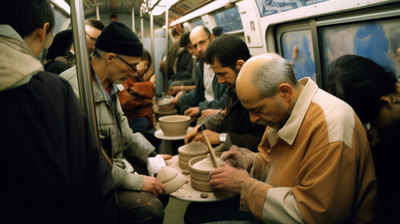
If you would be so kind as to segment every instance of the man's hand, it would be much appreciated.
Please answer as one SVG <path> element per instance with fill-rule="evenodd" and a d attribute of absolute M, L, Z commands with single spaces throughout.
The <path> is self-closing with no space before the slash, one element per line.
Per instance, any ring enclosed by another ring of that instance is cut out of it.
<path fill-rule="evenodd" d="M 171 104 L 175 104 L 173 105 L 177 104 L 179 99 L 184 93 L 185 92 L 181 91 L 180 92 L 176 94 L 174 98 L 172 99 Z"/>
<path fill-rule="evenodd" d="M 197 135 L 199 127 L 202 125 L 200 124 L 197 125 L 185 135 L 184 142 L 186 144 L 187 144 L 192 141 L 193 138 Z"/>
<path fill-rule="evenodd" d="M 220 157 L 220 159 L 231 166 L 235 167 L 239 169 L 249 170 L 253 164 L 254 162 L 254 152 L 245 148 L 240 148 L 234 145 L 229 149 L 231 150 L 227 151 L 224 151 Z"/>
<path fill-rule="evenodd" d="M 191 118 L 191 122 L 193 122 L 200 114 L 200 112 L 199 107 L 191 107 L 187 109 L 184 113 L 184 115 L 192 117 Z"/>
<path fill-rule="evenodd" d="M 231 166 L 227 165 L 226 165 L 222 167 L 214 170 L 210 173 L 210 186 L 214 188 L 215 189 L 226 190 L 240 195 L 243 184 L 245 181 L 249 176 L 249 174 L 244 170 L 235 168 Z"/>
<path fill-rule="evenodd" d="M 165 190 L 164 191 L 164 187 L 161 182 L 159 182 L 157 178 L 143 175 L 143 182 L 142 191 L 148 192 L 156 196 L 157 197 L 163 194 Z"/>
<path fill-rule="evenodd" d="M 214 115 L 220 111 L 220 109 L 206 109 L 201 112 L 201 117 L 205 117 L 206 118 Z"/>
<path fill-rule="evenodd" d="M 168 95 L 174 96 L 181 91 L 182 87 L 180 86 L 173 86 L 169 88 Z"/>
<path fill-rule="evenodd" d="M 222 142 L 219 141 L 219 133 L 218 133 L 207 129 L 202 132 L 204 133 L 200 135 L 196 135 L 192 140 L 193 141 L 200 141 L 206 144 L 208 144 L 207 143 L 203 135 L 203 134 L 207 135 L 207 139 L 208 138 L 211 145 L 218 145 Z"/>
<path fill-rule="evenodd" d="M 167 160 L 172 159 L 172 155 L 166 154 L 158 154 L 165 160 Z"/>

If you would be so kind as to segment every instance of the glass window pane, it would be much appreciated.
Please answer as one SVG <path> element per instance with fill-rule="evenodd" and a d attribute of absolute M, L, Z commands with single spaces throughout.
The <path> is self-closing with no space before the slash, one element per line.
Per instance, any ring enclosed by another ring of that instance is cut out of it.
<path fill-rule="evenodd" d="M 216 23 L 218 27 L 219 26 L 223 28 L 223 32 L 228 32 L 232 31 L 241 30 L 243 29 L 238 9 L 236 7 L 232 7 L 232 8 L 219 11 L 218 11 L 213 15 Z"/>
<path fill-rule="evenodd" d="M 400 76 L 400 63 L 398 63 L 397 54 L 397 49 L 400 45 L 400 27 L 398 23 L 398 19 L 389 19 L 387 20 L 380 20 L 354 23 L 328 26 L 319 28 L 319 36 L 323 65 L 322 72 L 326 74 L 330 62 L 345 54 L 354 54 L 363 56 L 372 60 L 378 64 Z"/>
<path fill-rule="evenodd" d="M 297 30 L 295 31 L 289 31 L 282 33 L 281 40 L 282 54 L 285 59 L 292 62 L 296 77 L 299 79 L 306 77 L 311 77 L 316 82 L 315 71 L 315 63 L 311 38 L 311 34 L 310 30 Z M 295 47 L 298 50 L 294 50 Z M 296 57 L 292 56 L 295 54 Z"/>

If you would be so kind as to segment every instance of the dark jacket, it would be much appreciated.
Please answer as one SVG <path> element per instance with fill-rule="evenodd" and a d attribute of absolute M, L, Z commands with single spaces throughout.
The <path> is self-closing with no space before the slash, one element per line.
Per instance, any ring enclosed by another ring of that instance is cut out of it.
<path fill-rule="evenodd" d="M 204 64 L 204 60 L 199 60 L 197 68 L 196 85 L 195 89 L 194 89 L 189 92 L 184 94 L 179 98 L 177 106 L 181 107 L 185 105 L 189 105 L 191 107 L 199 107 L 201 113 L 203 110 L 211 108 L 216 109 L 225 108 L 227 93 L 227 89 L 226 85 L 218 83 L 217 75 L 215 75 L 212 86 L 214 94 L 214 100 L 209 102 L 205 100 L 204 91 L 205 89 L 203 80 Z"/>
<path fill-rule="evenodd" d="M 193 60 L 192 55 L 185 49 L 183 49 L 178 55 L 178 57 L 176 67 L 176 73 L 172 75 L 171 79 L 172 81 L 181 80 L 187 80 L 192 78 Z"/>
<path fill-rule="evenodd" d="M 263 135 L 266 128 L 265 126 L 257 123 L 251 123 L 250 118 L 249 111 L 243 107 L 238 98 L 236 92 L 235 88 L 229 89 L 228 94 L 226 108 L 226 113 L 220 116 L 216 116 L 208 120 L 205 124 L 206 128 L 219 133 L 227 133 L 227 138 L 224 144 L 224 149 L 229 149 L 231 145 L 238 145 L 236 146 L 247 148 L 255 152 L 259 152 L 257 148 L 261 140 Z"/>
<path fill-rule="evenodd" d="M 67 82 L 54 74 L 45 72 L 40 72 L 34 75 L 28 84 L 12 89 L 0 92 L 0 99 L 3 108 L 0 112 L 1 119 L 0 142 L 8 148 L 2 147 L 4 158 L 0 166 L 2 182 L 0 188 L 2 203 L 8 205 L 3 210 L 3 214 L 15 223 L 29 223 L 33 222 L 48 223 L 114 223 L 117 212 L 114 185 L 110 170 L 103 157 L 100 156 L 91 127 L 81 106 Z"/>

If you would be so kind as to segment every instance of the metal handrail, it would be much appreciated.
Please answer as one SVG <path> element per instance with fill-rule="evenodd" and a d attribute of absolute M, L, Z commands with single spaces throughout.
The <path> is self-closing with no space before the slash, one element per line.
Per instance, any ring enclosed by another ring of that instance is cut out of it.
<path fill-rule="evenodd" d="M 76 64 L 78 83 L 81 104 L 88 117 L 89 123 L 91 124 L 94 131 L 99 149 L 101 148 L 100 140 L 98 132 L 97 119 L 94 100 L 92 86 L 92 79 L 90 66 L 90 62 L 87 43 L 86 38 L 84 11 L 83 4 L 81 0 L 70 0 L 72 29 L 73 31 L 74 48 L 76 57 Z"/>

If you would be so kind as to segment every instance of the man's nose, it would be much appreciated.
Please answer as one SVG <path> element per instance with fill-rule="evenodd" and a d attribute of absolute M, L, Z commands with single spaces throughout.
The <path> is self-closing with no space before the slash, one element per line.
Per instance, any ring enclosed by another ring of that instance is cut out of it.
<path fill-rule="evenodd" d="M 253 124 L 254 123 L 258 121 L 261 120 L 261 117 L 256 113 L 249 111 L 250 116 L 250 120 Z"/>
<path fill-rule="evenodd" d="M 218 75 L 217 74 L 217 79 L 219 84 L 222 84 L 226 82 L 224 78 L 223 78 Z"/>

